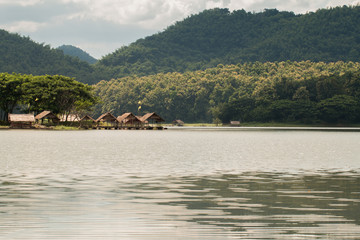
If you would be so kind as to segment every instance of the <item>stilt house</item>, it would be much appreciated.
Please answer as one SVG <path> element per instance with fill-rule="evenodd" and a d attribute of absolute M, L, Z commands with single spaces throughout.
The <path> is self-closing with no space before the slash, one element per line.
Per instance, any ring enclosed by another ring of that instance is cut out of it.
<path fill-rule="evenodd" d="M 125 113 L 117 118 L 118 121 L 121 127 L 125 126 L 126 127 L 141 127 L 142 122 L 141 121 L 138 117 L 133 114 L 134 113 L 128 112 L 130 113 Z"/>
<path fill-rule="evenodd" d="M 8 119 L 10 123 L 10 128 L 31 128 L 33 127 L 32 124 L 35 123 L 35 118 L 33 114 L 8 114 Z"/>
<path fill-rule="evenodd" d="M 50 111 L 44 111 L 39 114 L 35 116 L 36 123 L 37 122 L 41 121 L 41 124 L 47 123 L 48 124 L 56 124 L 60 122 L 60 119 L 54 114 Z"/>

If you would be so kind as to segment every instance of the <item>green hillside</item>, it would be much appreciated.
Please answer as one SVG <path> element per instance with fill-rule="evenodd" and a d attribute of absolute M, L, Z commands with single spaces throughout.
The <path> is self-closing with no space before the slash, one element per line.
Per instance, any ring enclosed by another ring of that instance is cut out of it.
<path fill-rule="evenodd" d="M 71 45 L 63 45 L 57 48 L 58 49 L 64 52 L 65 55 L 70 55 L 68 56 L 76 57 L 83 61 L 90 63 L 88 64 L 93 64 L 97 62 L 97 60 L 86 52 L 79 48 Z"/>
<path fill-rule="evenodd" d="M 102 75 L 89 64 L 76 58 L 64 55 L 62 51 L 54 49 L 47 45 L 36 43 L 27 37 L 23 37 L 17 34 L 12 34 L 4 30 L 0 30 L 0 72 L 17 73 L 37 75 L 42 75 L 46 74 L 53 75 L 63 75 L 76 78 L 76 80 L 86 83 L 95 83 L 102 79 Z"/>
<path fill-rule="evenodd" d="M 176 23 L 160 33 L 141 39 L 106 56 L 98 62 L 98 66 L 105 67 L 112 77 L 120 77 L 133 74 L 142 75 L 155 74 L 161 72 L 183 72 L 214 67 L 220 64 L 234 64 L 257 61 L 264 62 L 287 61 L 301 61 L 305 60 L 330 62 L 341 61 L 360 61 L 360 6 L 352 7 L 345 6 L 328 9 L 322 9 L 312 13 L 297 15 L 291 12 L 283 12 L 273 9 L 257 13 L 252 13 L 241 10 L 231 12 L 227 9 L 218 9 L 206 10 L 198 14 L 190 16 L 182 21 Z"/>

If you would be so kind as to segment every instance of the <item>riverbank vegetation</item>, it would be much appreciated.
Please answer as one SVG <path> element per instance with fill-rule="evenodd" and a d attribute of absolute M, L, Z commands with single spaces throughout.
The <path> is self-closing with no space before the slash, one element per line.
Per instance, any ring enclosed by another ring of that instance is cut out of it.
<path fill-rule="evenodd" d="M 2 109 L 1 120 L 7 120 L 7 114 L 15 111 L 27 113 L 31 112 L 38 113 L 47 110 L 51 111 L 56 114 L 63 114 L 68 115 L 71 113 L 88 111 L 96 103 L 96 99 L 92 91 L 93 87 L 79 82 L 72 78 L 59 75 L 50 76 L 50 75 L 37 76 L 17 74 L 0 73 L 0 111 Z"/>
<path fill-rule="evenodd" d="M 112 111 L 116 114 L 126 111 L 135 113 L 152 109 L 168 120 L 180 119 L 186 122 L 202 122 L 227 123 L 231 120 L 239 120 L 243 122 L 289 122 L 311 124 L 317 123 L 321 124 L 354 123 L 360 121 L 360 110 L 359 106 L 360 90 L 360 63 L 342 62 L 329 63 L 304 61 L 300 62 L 285 62 L 262 63 L 258 62 L 234 65 L 222 65 L 202 71 L 160 74 L 141 77 L 132 76 L 100 82 L 95 86 L 95 93 L 102 102 L 94 108 L 97 113 Z M 139 103 L 141 103 L 141 107 L 139 111 Z"/>

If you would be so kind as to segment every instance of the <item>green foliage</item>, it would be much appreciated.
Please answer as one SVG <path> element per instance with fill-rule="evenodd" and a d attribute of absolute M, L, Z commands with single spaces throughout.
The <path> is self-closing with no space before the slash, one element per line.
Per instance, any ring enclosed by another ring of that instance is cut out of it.
<path fill-rule="evenodd" d="M 52 75 L 64 75 L 75 78 L 81 82 L 88 83 L 95 83 L 107 75 L 101 72 L 104 70 L 101 68 L 95 68 L 86 62 L 82 61 L 77 58 L 65 55 L 61 50 L 52 49 L 49 45 L 40 44 L 33 42 L 29 37 L 22 37 L 17 34 L 11 34 L 4 30 L 0 30 L 0 72 L 7 72 L 11 73 L 13 72 L 25 74 L 39 75 L 43 75 L 47 74 Z"/>
<path fill-rule="evenodd" d="M 334 95 L 336 96 L 321 101 L 317 104 L 320 111 L 320 117 L 323 121 L 332 123 L 342 121 L 353 122 L 359 120 L 360 114 L 360 107 L 359 100 L 352 96 L 344 95 Z"/>
<path fill-rule="evenodd" d="M 109 110 L 119 115 L 124 112 L 144 113 L 138 111 L 138 101 L 142 102 L 142 111 L 146 112 L 155 111 L 169 121 L 180 119 L 186 122 L 212 122 L 218 119 L 226 123 L 232 120 L 269 122 L 267 121 L 294 121 L 306 123 L 321 121 L 329 122 L 338 121 L 359 121 L 356 115 L 352 110 L 346 115 L 346 108 L 351 101 L 347 98 L 332 98 L 340 94 L 350 96 L 352 100 L 359 99 L 360 81 L 360 63 L 346 62 L 326 63 L 320 62 L 316 63 L 308 61 L 300 62 L 287 62 L 262 63 L 258 62 L 233 65 L 222 65 L 202 71 L 182 73 L 170 73 L 139 77 L 134 76 L 115 79 L 108 82 L 102 81 L 95 86 L 95 93 L 100 98 L 102 103 L 96 106 L 96 116 Z M 331 103 L 342 105 L 340 108 L 343 113 L 332 119 L 330 109 L 332 107 Z"/>
<path fill-rule="evenodd" d="M 86 62 L 90 64 L 93 64 L 97 62 L 97 59 L 96 59 L 88 54 L 88 53 L 79 48 L 75 47 L 71 45 L 63 45 L 57 48 L 57 49 L 61 50 L 66 55 L 79 58 L 81 60 Z"/>
<path fill-rule="evenodd" d="M 76 81 L 72 78 L 58 75 L 50 76 L 51 75 L 37 76 L 16 74 L 0 73 L 0 107 L 5 113 L 12 113 L 16 105 L 17 106 L 22 106 L 24 112 L 34 112 L 38 113 L 44 110 L 49 110 L 55 113 L 68 114 L 72 112 L 89 110 L 90 107 L 95 104 L 97 100 L 92 93 L 93 87 L 84 84 Z"/>
<path fill-rule="evenodd" d="M 189 17 L 169 27 L 164 31 L 137 41 L 128 46 L 123 47 L 105 57 L 98 62 L 96 66 L 105 68 L 112 78 L 117 78 L 134 74 L 141 76 L 159 73 L 193 71 L 215 67 L 219 64 L 234 64 L 258 61 L 263 62 L 288 61 L 304 61 L 308 60 L 317 62 L 322 61 L 326 62 L 345 61 L 360 61 L 360 26 L 359 22 L 360 16 L 360 6 L 349 7 L 345 6 L 320 10 L 302 15 L 297 15 L 291 12 L 281 12 L 275 9 L 268 9 L 259 13 L 252 13 L 241 10 L 231 12 L 227 9 L 210 9 Z"/>
<path fill-rule="evenodd" d="M 21 99 L 23 94 L 23 90 L 20 85 L 24 82 L 23 76 L 16 74 L 11 75 L 11 74 L 4 73 L 0 73 L 0 109 L 2 109 L 5 113 L 3 117 L 4 119 L 7 115 L 7 114 L 12 112 L 18 103 Z"/>

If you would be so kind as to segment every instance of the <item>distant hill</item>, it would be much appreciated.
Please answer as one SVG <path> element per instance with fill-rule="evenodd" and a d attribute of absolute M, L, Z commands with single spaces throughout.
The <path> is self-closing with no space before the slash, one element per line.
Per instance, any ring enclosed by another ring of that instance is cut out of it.
<path fill-rule="evenodd" d="M 86 52 L 79 48 L 71 45 L 63 45 L 59 47 L 56 49 L 62 50 L 66 56 L 67 55 L 74 57 L 78 57 L 80 60 L 90 63 L 88 64 L 93 64 L 97 62 L 97 60 Z"/>
<path fill-rule="evenodd" d="M 206 10 L 198 14 L 190 16 L 182 21 L 178 22 L 159 33 L 136 41 L 128 46 L 123 47 L 101 59 L 96 65 L 112 70 L 112 77 L 120 77 L 133 74 L 140 76 L 164 72 L 182 72 L 208 68 L 223 64 L 233 64 L 258 61 L 263 62 L 288 61 L 301 61 L 305 60 L 330 62 L 337 61 L 360 61 L 360 6 L 349 7 L 346 6 L 320 10 L 302 15 L 297 15 L 292 12 L 282 12 L 275 9 L 268 9 L 259 13 L 252 13 L 241 10 L 231 12 L 227 9 L 218 9 Z"/>
<path fill-rule="evenodd" d="M 96 69 L 91 65 L 74 57 L 66 56 L 61 50 L 53 49 L 48 45 L 40 44 L 33 41 L 28 37 L 24 37 L 17 34 L 13 34 L 0 29 L 0 72 L 4 72 L 13 73 L 13 72 L 26 74 L 39 75 L 49 74 L 52 75 L 58 74 L 76 78 L 76 80 L 85 83 L 95 83 L 101 80 L 103 75 Z"/>

